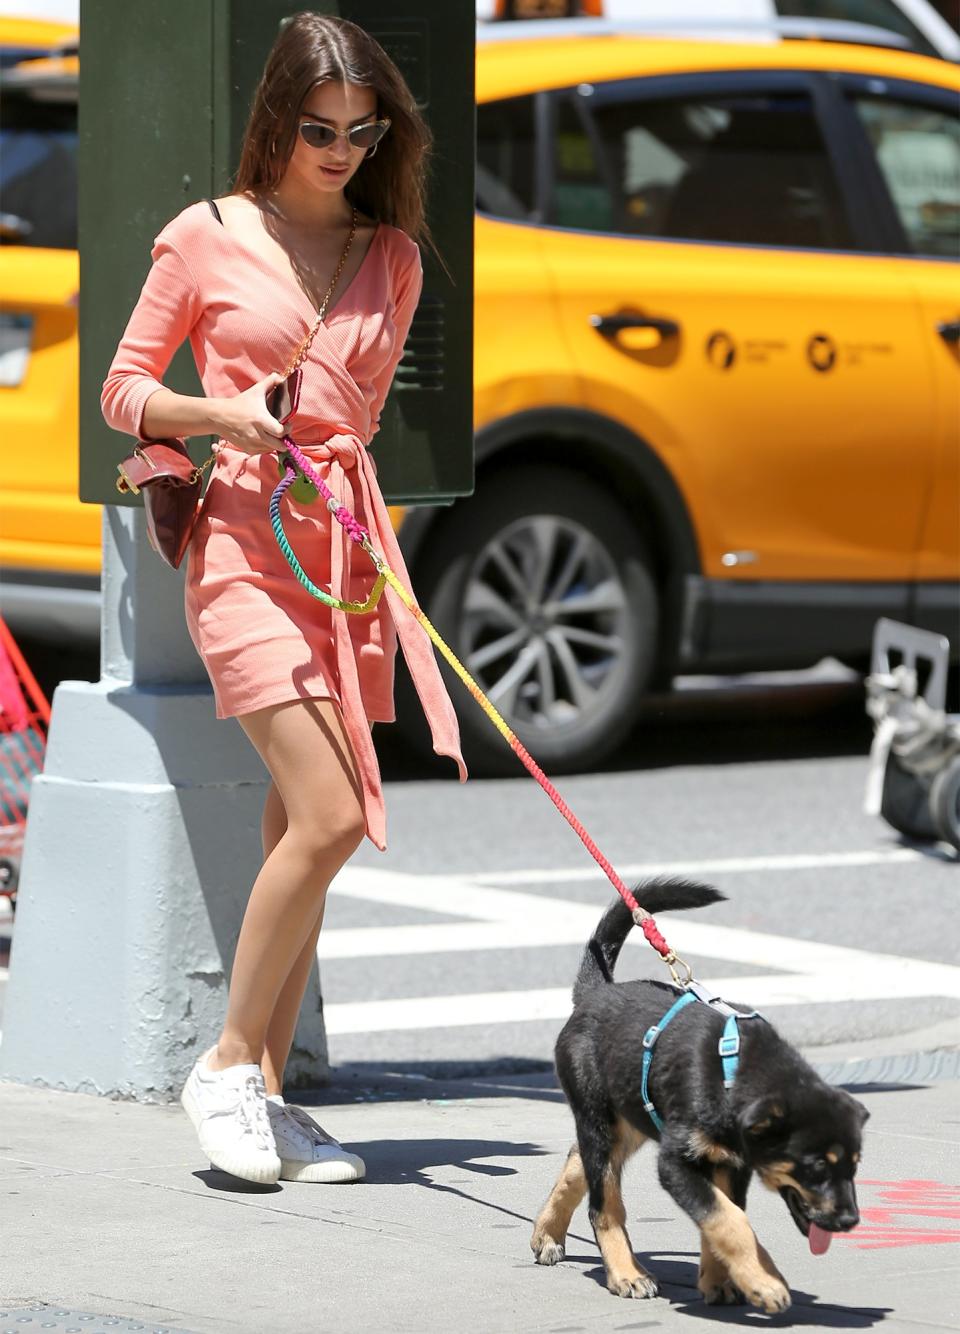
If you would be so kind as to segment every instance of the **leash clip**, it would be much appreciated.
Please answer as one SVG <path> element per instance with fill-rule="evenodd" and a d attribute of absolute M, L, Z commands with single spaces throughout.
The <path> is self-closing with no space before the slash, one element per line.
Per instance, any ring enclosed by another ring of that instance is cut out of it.
<path fill-rule="evenodd" d="M 667 965 L 674 983 L 685 990 L 693 979 L 693 972 L 691 966 L 678 955 L 671 951 L 670 955 L 666 957 L 664 961 Z M 681 976 L 678 970 L 678 966 L 684 970 L 685 976 Z"/>
<path fill-rule="evenodd" d="M 360 544 L 361 548 L 370 558 L 375 567 L 381 575 L 385 569 L 385 563 L 379 552 L 374 548 L 367 537 L 364 537 Z"/>

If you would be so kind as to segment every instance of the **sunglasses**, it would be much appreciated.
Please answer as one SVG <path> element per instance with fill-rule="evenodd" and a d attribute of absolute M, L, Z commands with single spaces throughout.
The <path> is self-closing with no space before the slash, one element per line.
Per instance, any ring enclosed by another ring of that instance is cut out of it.
<path fill-rule="evenodd" d="M 378 144 L 389 128 L 391 123 L 390 119 L 385 118 L 355 126 L 347 130 L 336 129 L 331 126 L 311 121 L 303 121 L 298 125 L 299 134 L 306 144 L 312 148 L 319 149 L 331 147 L 338 137 L 345 137 L 354 149 L 369 149 Z"/>

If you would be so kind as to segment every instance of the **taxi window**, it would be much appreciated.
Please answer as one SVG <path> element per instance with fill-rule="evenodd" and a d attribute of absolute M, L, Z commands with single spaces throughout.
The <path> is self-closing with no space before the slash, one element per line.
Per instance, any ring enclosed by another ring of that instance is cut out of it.
<path fill-rule="evenodd" d="M 534 213 L 535 171 L 535 133 L 534 100 L 532 96 L 523 96 L 479 105 L 477 112 L 477 148 L 476 171 L 477 205 L 480 210 L 502 218 L 528 220 Z"/>
<path fill-rule="evenodd" d="M 620 232 L 637 236 L 806 248 L 848 249 L 854 244 L 837 185 L 809 96 L 801 91 L 695 96 L 669 99 L 605 100 L 599 87 L 599 96 L 571 94 L 569 111 L 558 122 L 551 221 L 557 225 Z M 570 202 L 570 185 L 575 183 L 574 204 Z M 606 194 L 606 218 L 599 201 Z"/>
<path fill-rule="evenodd" d="M 960 117 L 941 108 L 884 98 L 859 97 L 853 99 L 903 227 L 912 253 L 934 257 L 960 258 Z"/>
<path fill-rule="evenodd" d="M 77 116 L 75 104 L 42 102 L 20 94 L 8 94 L 0 102 L 0 239 L 5 244 L 72 249 L 77 247 Z"/>

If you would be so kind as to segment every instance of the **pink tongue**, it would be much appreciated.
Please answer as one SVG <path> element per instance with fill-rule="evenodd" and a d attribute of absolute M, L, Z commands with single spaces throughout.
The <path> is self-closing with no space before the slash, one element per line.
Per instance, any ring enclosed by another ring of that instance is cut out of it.
<path fill-rule="evenodd" d="M 815 1255 L 822 1255 L 829 1249 L 833 1235 L 812 1222 L 809 1227 L 808 1240 L 811 1253 Z"/>

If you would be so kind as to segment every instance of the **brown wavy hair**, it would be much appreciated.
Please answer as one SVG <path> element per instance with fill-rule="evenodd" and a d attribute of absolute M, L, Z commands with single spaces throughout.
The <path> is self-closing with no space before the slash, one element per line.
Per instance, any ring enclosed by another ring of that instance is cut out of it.
<path fill-rule="evenodd" d="M 345 188 L 347 201 L 367 216 L 399 227 L 415 240 L 433 247 L 425 216 L 426 175 L 432 135 L 401 72 L 376 40 L 357 25 L 342 18 L 301 11 L 286 21 L 270 52 L 255 95 L 245 133 L 233 192 L 256 194 L 274 189 L 282 178 L 294 147 L 301 109 L 313 87 L 328 80 L 369 86 L 377 95 L 377 118 L 389 117 L 392 123 L 373 157 L 364 160 Z"/>

